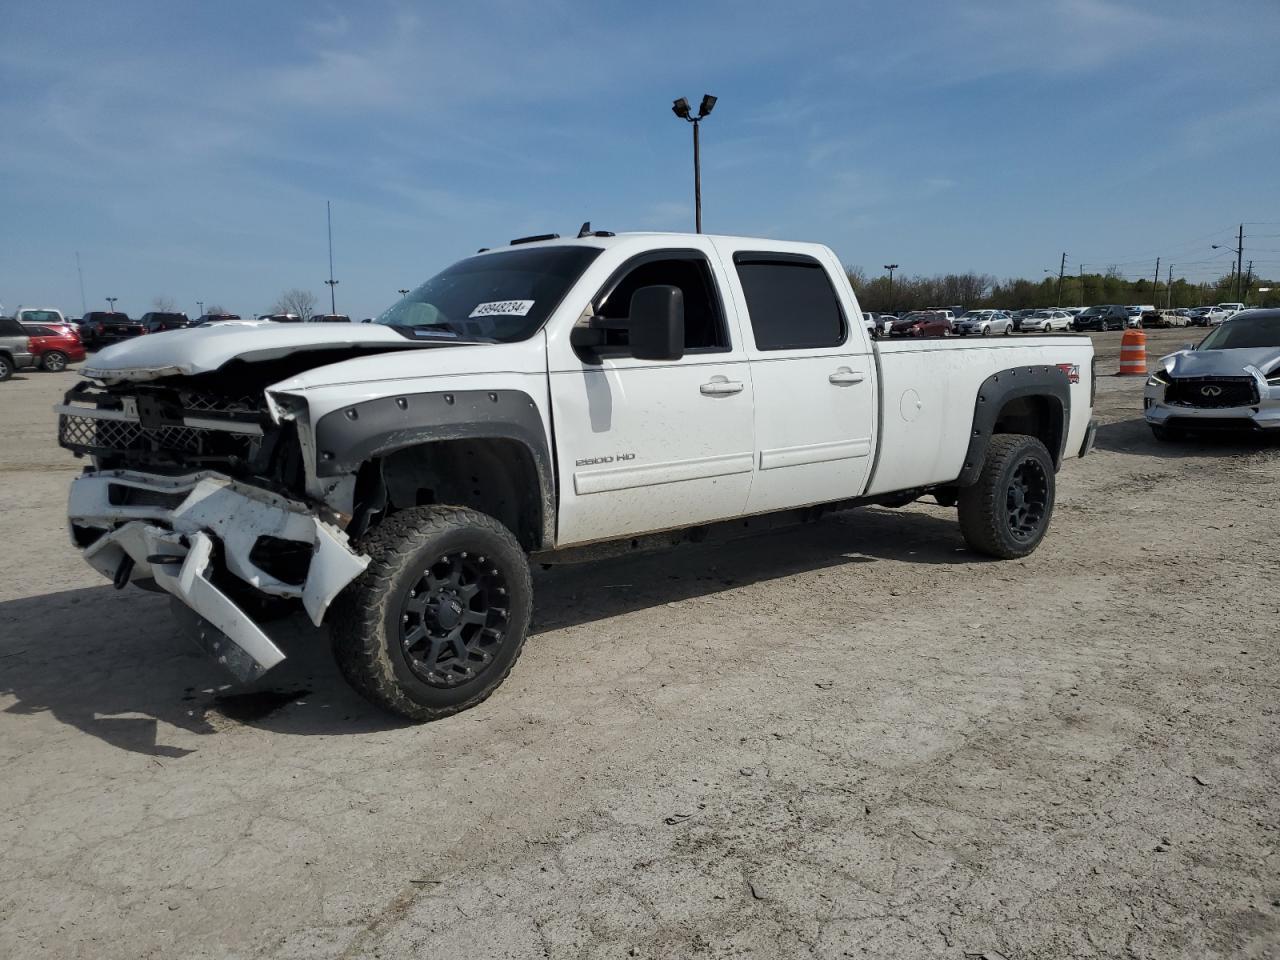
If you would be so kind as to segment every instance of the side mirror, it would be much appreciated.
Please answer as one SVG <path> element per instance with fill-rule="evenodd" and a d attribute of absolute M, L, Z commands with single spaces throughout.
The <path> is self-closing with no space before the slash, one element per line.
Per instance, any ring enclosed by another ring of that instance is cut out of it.
<path fill-rule="evenodd" d="M 677 360 L 683 357 L 685 333 L 683 294 L 680 288 L 672 285 L 653 285 L 637 289 L 632 296 L 627 324 L 631 354 L 637 359 L 654 360 Z"/>
<path fill-rule="evenodd" d="M 685 332 L 683 294 L 679 288 L 671 285 L 653 285 L 638 289 L 633 293 L 629 306 L 629 315 L 623 319 L 592 317 L 586 325 L 573 327 L 569 340 L 575 349 L 591 352 L 601 350 L 608 343 L 606 330 L 626 330 L 628 345 L 625 352 L 638 359 L 653 360 L 677 360 L 683 357 Z M 622 347 L 611 348 L 622 352 Z"/>

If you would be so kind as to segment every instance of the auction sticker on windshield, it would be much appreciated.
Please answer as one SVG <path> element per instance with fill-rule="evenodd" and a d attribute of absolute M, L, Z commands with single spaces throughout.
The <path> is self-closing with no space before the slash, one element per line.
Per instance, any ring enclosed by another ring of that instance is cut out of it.
<path fill-rule="evenodd" d="M 509 316 L 526 316 L 535 304 L 534 300 L 510 300 L 482 303 L 476 306 L 467 318 L 473 318 L 498 315 Z"/>

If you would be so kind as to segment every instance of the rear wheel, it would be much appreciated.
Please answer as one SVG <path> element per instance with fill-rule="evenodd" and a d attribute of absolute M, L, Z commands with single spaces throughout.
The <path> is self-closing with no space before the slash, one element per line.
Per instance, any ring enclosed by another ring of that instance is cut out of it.
<path fill-rule="evenodd" d="M 60 351 L 48 351 L 42 356 L 41 365 L 44 370 L 50 372 L 61 372 L 65 370 L 68 364 L 68 358 L 66 354 Z"/>
<path fill-rule="evenodd" d="M 1055 499 L 1055 477 L 1052 459 L 1044 445 L 1035 437 L 1013 434 L 997 434 L 990 439 L 983 468 L 976 483 L 960 490 L 958 498 L 959 518 L 962 532 L 968 545 L 979 552 L 1003 559 L 1023 557 L 1033 552 L 1047 531 Z"/>
<path fill-rule="evenodd" d="M 14 369 L 12 362 L 7 356 L 0 354 L 0 382 L 6 381 L 11 378 Z"/>
<path fill-rule="evenodd" d="M 366 571 L 344 591 L 334 606 L 333 642 L 337 663 L 351 685 L 370 701 L 387 710 L 418 721 L 434 720 L 480 704 L 505 680 L 520 653 L 530 617 L 532 589 L 526 555 L 512 533 L 495 518 L 463 507 L 427 506 L 399 512 L 374 529 L 358 547 L 373 559 Z"/>

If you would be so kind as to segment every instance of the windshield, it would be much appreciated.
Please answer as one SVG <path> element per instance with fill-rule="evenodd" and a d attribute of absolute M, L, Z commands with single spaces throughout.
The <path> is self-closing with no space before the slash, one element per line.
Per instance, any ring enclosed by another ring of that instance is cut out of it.
<path fill-rule="evenodd" d="M 439 273 L 384 312 L 375 322 L 392 327 L 405 336 L 508 342 L 525 340 L 538 330 L 586 268 L 602 251 L 598 248 L 578 246 L 555 246 L 522 250 L 515 250 L 467 258 Z"/>
<path fill-rule="evenodd" d="M 1280 347 L 1280 314 L 1273 314 L 1251 317 L 1244 316 L 1227 321 L 1208 335 L 1198 348 L 1202 350 L 1217 349 L 1240 349 L 1274 347 Z"/>
<path fill-rule="evenodd" d="M 61 322 L 61 318 L 56 312 L 49 310 L 37 310 L 22 310 L 20 319 L 29 322 L 45 323 L 54 322 Z"/>

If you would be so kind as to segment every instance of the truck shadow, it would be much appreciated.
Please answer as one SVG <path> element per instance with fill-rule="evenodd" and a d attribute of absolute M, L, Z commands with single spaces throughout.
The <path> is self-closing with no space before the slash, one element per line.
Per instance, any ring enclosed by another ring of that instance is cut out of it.
<path fill-rule="evenodd" d="M 1165 459 L 1212 458 L 1243 456 L 1280 448 L 1280 438 L 1268 434 L 1238 433 L 1205 433 L 1192 435 L 1180 441 L 1170 442 L 1156 440 L 1145 420 L 1140 417 L 1103 425 L 1098 428 L 1095 444 L 1096 450 L 1116 453 L 1157 457 Z"/>
<path fill-rule="evenodd" d="M 189 735 L 209 736 L 247 725 L 289 735 L 335 735 L 388 730 L 408 725 L 365 702 L 345 684 L 331 656 L 327 630 L 317 630 L 301 615 L 265 626 L 289 657 L 253 687 L 237 686 L 181 632 L 170 614 L 168 598 L 133 589 L 119 592 L 105 585 L 0 602 L 0 694 L 14 698 L 5 713 L 29 717 L 42 713 L 121 750 L 176 760 L 197 750 Z M 872 579 L 888 576 L 875 565 L 984 562 L 965 548 L 952 512 L 928 507 L 897 510 L 870 508 L 833 515 L 816 523 L 718 544 L 707 544 L 535 571 L 535 607 L 529 642 L 536 645 L 540 633 L 608 619 L 637 610 L 824 569 L 860 563 Z"/>

